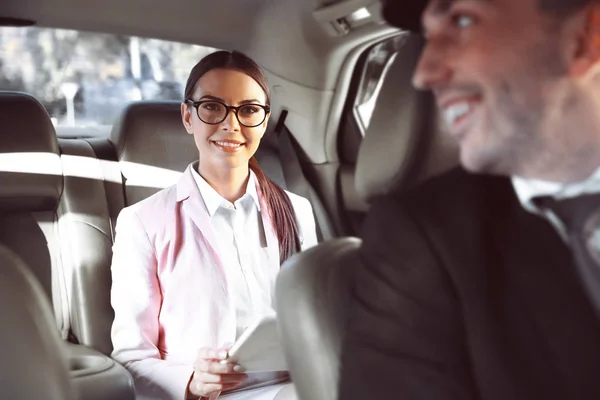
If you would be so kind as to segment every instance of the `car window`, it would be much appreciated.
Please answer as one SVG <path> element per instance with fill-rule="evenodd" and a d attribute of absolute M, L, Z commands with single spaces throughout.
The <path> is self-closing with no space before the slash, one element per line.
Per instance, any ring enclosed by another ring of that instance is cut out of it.
<path fill-rule="evenodd" d="M 365 62 L 362 67 L 363 69 L 357 93 L 354 104 L 354 113 L 363 134 L 366 132 L 370 124 L 376 101 L 380 92 L 384 76 L 387 69 L 391 64 L 402 45 L 404 44 L 407 37 L 406 35 L 398 35 L 383 41 L 372 47 L 369 51 Z"/>
<path fill-rule="evenodd" d="M 69 30 L 33 27 L 20 28 L 10 27 L 0 27 L 0 90 L 13 90 L 26 92 L 36 97 L 47 109 L 55 125 L 59 127 L 99 127 L 112 125 L 126 104 L 138 100 L 182 100 L 183 86 L 192 67 L 199 59 L 216 50 L 209 47 L 144 38 Z M 106 132 L 101 129 L 90 129 L 90 132 Z"/>

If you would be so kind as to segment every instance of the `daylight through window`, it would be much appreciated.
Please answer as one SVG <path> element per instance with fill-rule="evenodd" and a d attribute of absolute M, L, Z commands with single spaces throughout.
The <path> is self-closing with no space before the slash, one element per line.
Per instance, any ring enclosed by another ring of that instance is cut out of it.
<path fill-rule="evenodd" d="M 55 125 L 60 126 L 111 126 L 127 103 L 140 100 L 182 100 L 183 88 L 190 69 L 204 56 L 216 50 L 208 47 L 143 38 L 57 29 L 30 27 L 24 28 L 0 27 L 0 90 L 14 90 L 29 93 L 38 99 L 48 111 Z"/>

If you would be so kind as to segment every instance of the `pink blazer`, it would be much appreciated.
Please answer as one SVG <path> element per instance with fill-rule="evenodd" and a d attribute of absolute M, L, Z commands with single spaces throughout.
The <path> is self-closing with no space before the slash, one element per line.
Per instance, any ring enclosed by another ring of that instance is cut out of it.
<path fill-rule="evenodd" d="M 118 217 L 116 239 L 113 249 L 111 302 L 116 315 L 112 329 L 113 358 L 123 364 L 133 374 L 138 398 L 151 399 L 184 399 L 198 349 L 205 346 L 218 347 L 235 341 L 236 323 L 235 310 L 229 299 L 226 279 L 217 249 L 214 230 L 189 166 L 177 184 L 123 210 Z M 300 226 L 302 249 L 317 244 L 314 220 L 310 203 L 304 198 L 289 193 Z M 262 212 L 269 255 L 272 261 L 267 268 L 279 268 L 278 242 L 266 212 Z M 262 203 L 261 191 L 257 186 L 258 197 Z"/>

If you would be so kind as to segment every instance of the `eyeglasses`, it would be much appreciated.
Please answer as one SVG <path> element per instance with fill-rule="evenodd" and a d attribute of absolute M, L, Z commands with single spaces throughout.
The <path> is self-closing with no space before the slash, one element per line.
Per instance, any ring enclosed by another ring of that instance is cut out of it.
<path fill-rule="evenodd" d="M 197 111 L 198 118 L 203 122 L 207 124 L 214 125 L 220 124 L 226 119 L 228 114 L 233 110 L 239 123 L 246 127 L 255 127 L 261 125 L 265 120 L 270 111 L 270 107 L 258 104 L 246 104 L 236 107 L 227 105 L 221 102 L 213 100 L 202 100 L 200 101 L 186 100 L 186 102 L 192 104 Z"/>

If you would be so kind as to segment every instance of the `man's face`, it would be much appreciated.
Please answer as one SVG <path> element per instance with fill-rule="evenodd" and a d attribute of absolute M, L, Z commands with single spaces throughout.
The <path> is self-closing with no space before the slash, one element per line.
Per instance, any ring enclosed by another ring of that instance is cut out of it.
<path fill-rule="evenodd" d="M 565 44 L 557 22 L 538 9 L 538 0 L 431 0 L 423 15 L 423 25 L 427 43 L 414 76 L 415 87 L 433 91 L 449 132 L 460 144 L 462 164 L 471 171 L 504 174 L 530 174 L 546 157 L 560 157 L 563 147 L 568 105 L 575 95 L 574 84 L 569 76 L 568 58 L 565 53 Z"/>

